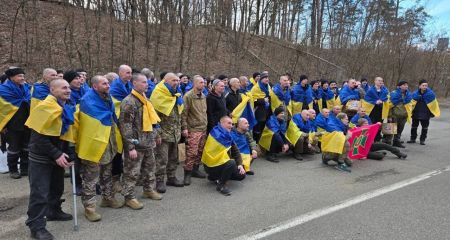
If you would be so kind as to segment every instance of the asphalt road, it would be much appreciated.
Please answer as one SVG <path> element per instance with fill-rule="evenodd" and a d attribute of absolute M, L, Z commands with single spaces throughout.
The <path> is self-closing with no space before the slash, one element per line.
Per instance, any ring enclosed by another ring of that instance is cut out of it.
<path fill-rule="evenodd" d="M 356 162 L 351 173 L 344 173 L 322 165 L 320 159 L 320 155 L 310 157 L 301 162 L 288 157 L 277 164 L 260 159 L 254 162 L 255 176 L 250 176 L 242 182 L 232 182 L 231 187 L 233 194 L 228 197 L 220 195 L 212 184 L 205 180 L 194 179 L 192 186 L 181 188 L 169 188 L 162 201 L 143 200 L 145 208 L 136 212 L 128 208 L 116 209 L 98 208 L 103 217 L 102 222 L 90 223 L 84 219 L 82 207 L 78 208 L 80 231 L 72 232 L 72 222 L 48 222 L 48 229 L 59 239 L 231 239 L 243 236 L 252 236 L 252 232 L 264 230 L 308 213 L 329 207 L 361 195 L 417 176 L 450 165 L 448 150 L 450 145 L 450 109 L 444 109 L 441 118 L 432 120 L 426 146 L 408 145 L 405 151 L 408 155 L 407 160 L 400 160 L 391 154 L 383 161 L 364 160 Z M 444 172 L 421 181 L 370 199 L 267 236 L 265 239 L 442 239 L 450 239 L 449 220 L 450 216 L 449 187 L 450 172 Z M 0 177 L 0 239 L 27 239 L 29 232 L 24 223 L 26 217 L 28 186 L 27 179 L 13 180 L 3 173 Z M 71 212 L 70 184 L 67 179 L 65 195 L 66 200 L 62 208 Z M 403 139 L 409 138 L 409 128 L 406 128 Z M 181 168 L 178 176 L 182 177 Z"/>

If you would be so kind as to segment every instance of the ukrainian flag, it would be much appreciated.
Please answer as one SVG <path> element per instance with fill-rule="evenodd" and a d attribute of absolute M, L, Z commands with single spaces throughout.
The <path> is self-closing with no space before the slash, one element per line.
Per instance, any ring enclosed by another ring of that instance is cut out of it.
<path fill-rule="evenodd" d="M 48 85 L 46 83 L 40 82 L 42 83 L 36 83 L 33 85 L 31 97 L 31 103 L 30 110 L 31 110 L 38 105 L 38 103 L 42 101 L 50 94 L 50 90 Z"/>
<path fill-rule="evenodd" d="M 368 116 L 370 114 L 375 106 L 377 100 L 381 100 L 383 102 L 382 113 L 382 119 L 384 119 L 388 118 L 389 110 L 390 106 L 389 97 L 389 93 L 388 89 L 384 86 L 381 87 L 381 91 L 380 94 L 378 94 L 375 86 L 371 86 L 367 92 L 366 91 L 365 97 L 361 102 L 362 107 L 366 110 Z"/>
<path fill-rule="evenodd" d="M 250 166 L 252 158 L 251 155 L 251 150 L 246 137 L 245 134 L 240 134 L 237 130 L 233 130 L 231 133 L 234 142 L 235 142 L 239 149 L 242 158 L 243 164 L 245 171 L 250 171 Z"/>
<path fill-rule="evenodd" d="M 341 90 L 339 94 L 339 96 L 336 100 L 336 105 L 345 105 L 350 100 L 354 100 L 358 101 L 360 100 L 360 96 L 358 90 L 356 89 L 351 89 L 347 86 L 344 86 Z"/>
<path fill-rule="evenodd" d="M 230 132 L 224 128 L 219 124 L 214 127 L 210 132 L 205 145 L 202 155 L 202 163 L 209 167 L 214 167 L 222 165 L 231 159 L 228 152 L 231 147 L 233 140 Z"/>
<path fill-rule="evenodd" d="M 253 109 L 251 105 L 251 98 L 245 94 L 240 94 L 242 99 L 241 101 L 236 107 L 231 114 L 232 116 L 233 123 L 235 124 L 238 122 L 239 118 L 246 118 L 249 123 L 251 130 L 255 126 L 257 122 L 255 117 L 254 114 Z"/>
<path fill-rule="evenodd" d="M 342 154 L 344 147 L 346 139 L 346 137 L 343 132 L 338 131 L 334 131 L 330 133 L 326 132 L 325 131 L 321 138 L 321 144 L 322 152 L 328 152 L 333 153 Z"/>
<path fill-rule="evenodd" d="M 412 109 L 416 108 L 415 107 L 416 102 L 422 99 L 426 104 L 431 113 L 436 117 L 440 117 L 440 111 L 439 104 L 437 100 L 434 92 L 429 88 L 422 94 L 420 94 L 420 90 L 416 90 L 412 95 L 412 100 L 413 98 L 412 105 Z"/>
<path fill-rule="evenodd" d="M 114 105 L 111 98 L 107 102 L 95 91 L 90 89 L 83 97 L 80 103 L 79 121 L 78 140 L 76 146 L 76 152 L 81 159 L 98 163 L 100 160 L 109 142 L 112 127 L 115 127 L 116 135 L 115 135 L 118 148 L 118 152 L 122 152 L 122 141 L 120 133 L 117 127 L 117 117 L 115 113 Z"/>
<path fill-rule="evenodd" d="M 290 90 L 289 88 L 283 92 L 283 90 L 280 84 L 276 84 L 272 89 L 270 92 L 271 106 L 272 111 L 273 113 L 277 107 L 283 106 L 287 109 L 290 114 L 292 115 L 291 96 Z"/>
<path fill-rule="evenodd" d="M 303 134 L 294 122 L 295 121 L 291 121 L 293 120 L 289 121 L 288 127 L 286 133 L 286 138 L 291 144 L 295 146 L 298 141 L 298 140 L 301 136 Z"/>
<path fill-rule="evenodd" d="M 178 109 L 178 113 L 181 114 L 184 108 L 182 95 L 179 88 L 173 89 L 163 80 L 157 84 L 150 98 L 150 100 L 157 111 L 167 116 L 169 116 L 176 104 Z"/>
<path fill-rule="evenodd" d="M 326 107 L 330 109 L 335 106 L 336 103 L 335 99 L 334 94 L 329 87 L 327 90 L 323 90 L 323 88 L 320 88 L 322 100 L 322 106 L 320 108 L 321 111 L 323 108 L 323 104 L 324 100 L 326 103 Z"/>
<path fill-rule="evenodd" d="M 256 82 L 258 83 L 254 85 L 251 90 L 250 93 L 253 98 L 254 102 L 255 101 L 259 99 L 265 98 L 270 96 L 270 92 L 271 88 L 269 85 L 270 84 L 265 85 L 259 81 Z"/>
<path fill-rule="evenodd" d="M 259 142 L 259 145 L 268 151 L 270 150 L 272 139 L 274 134 L 277 133 L 282 134 L 286 134 L 287 130 L 287 127 L 285 122 L 284 121 L 281 125 L 279 122 L 276 116 L 272 115 L 267 121 Z"/>
<path fill-rule="evenodd" d="M 113 80 L 111 84 L 110 91 L 111 96 L 115 107 L 116 115 L 120 117 L 120 104 L 124 98 L 130 94 L 132 90 L 133 86 L 131 81 L 128 81 L 125 85 L 123 82 L 120 78 L 116 78 L 118 79 Z"/>
<path fill-rule="evenodd" d="M 75 107 L 69 104 L 60 105 L 55 97 L 49 94 L 45 99 L 38 104 L 35 108 L 31 110 L 30 115 L 25 124 L 27 126 L 37 132 L 43 135 L 50 136 L 57 136 L 64 140 L 75 143 L 74 129 L 73 128 L 75 121 Z"/>
<path fill-rule="evenodd" d="M 11 119 L 20 107 L 23 102 L 25 102 L 29 104 L 30 100 L 30 95 L 28 85 L 29 84 L 19 85 L 16 84 L 10 80 L 6 80 L 4 84 L 0 84 L 0 132 Z"/>
<path fill-rule="evenodd" d="M 294 87 L 292 91 L 292 113 L 294 114 L 299 113 L 301 112 L 303 108 L 303 104 L 305 103 L 308 105 L 308 109 L 312 109 L 313 107 L 313 100 L 312 89 L 310 85 L 306 85 L 308 86 L 306 90 L 303 89 L 300 82 L 294 86 Z"/>

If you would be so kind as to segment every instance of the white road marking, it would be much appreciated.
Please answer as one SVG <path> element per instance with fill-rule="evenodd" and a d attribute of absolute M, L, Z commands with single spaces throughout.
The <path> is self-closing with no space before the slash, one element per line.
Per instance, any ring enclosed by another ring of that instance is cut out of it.
<path fill-rule="evenodd" d="M 438 175 L 450 170 L 450 165 L 443 168 L 432 171 L 406 180 L 398 182 L 394 184 L 369 192 L 363 194 L 343 201 L 335 205 L 330 206 L 309 212 L 301 215 L 289 220 L 276 224 L 270 226 L 235 238 L 232 240 L 252 240 L 261 239 L 269 236 L 289 229 L 300 225 L 310 221 L 360 203 L 382 195 L 405 187 L 419 182 Z"/>

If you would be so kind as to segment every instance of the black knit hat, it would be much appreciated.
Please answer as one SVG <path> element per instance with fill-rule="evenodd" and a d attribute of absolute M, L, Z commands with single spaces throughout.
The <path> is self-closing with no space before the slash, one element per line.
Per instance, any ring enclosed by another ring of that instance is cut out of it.
<path fill-rule="evenodd" d="M 274 115 L 277 116 L 284 111 L 284 107 L 280 106 L 281 107 L 276 108 L 274 112 Z"/>
<path fill-rule="evenodd" d="M 11 68 L 5 71 L 5 75 L 9 78 L 14 76 L 17 75 L 21 74 L 25 74 L 24 70 L 21 68 Z"/>
<path fill-rule="evenodd" d="M 419 82 L 419 86 L 420 85 L 424 83 L 428 83 L 429 82 L 425 79 L 421 79 Z"/>
<path fill-rule="evenodd" d="M 71 71 L 66 71 L 63 76 L 63 79 L 67 81 L 69 83 L 75 79 L 76 77 L 80 77 L 80 75 L 77 71 L 69 70 Z"/>
<path fill-rule="evenodd" d="M 399 87 L 405 84 L 408 84 L 408 82 L 404 80 L 400 80 L 397 85 Z"/>

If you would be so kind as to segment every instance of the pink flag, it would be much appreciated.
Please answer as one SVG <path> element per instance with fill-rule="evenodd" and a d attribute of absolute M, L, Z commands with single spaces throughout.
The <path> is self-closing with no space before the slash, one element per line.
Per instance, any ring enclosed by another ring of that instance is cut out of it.
<path fill-rule="evenodd" d="M 351 133 L 351 137 L 349 140 L 350 147 L 348 153 L 348 157 L 351 159 L 358 159 L 362 158 L 367 157 L 374 140 L 380 127 L 380 124 L 374 124 L 355 128 L 349 130 L 349 133 Z"/>

